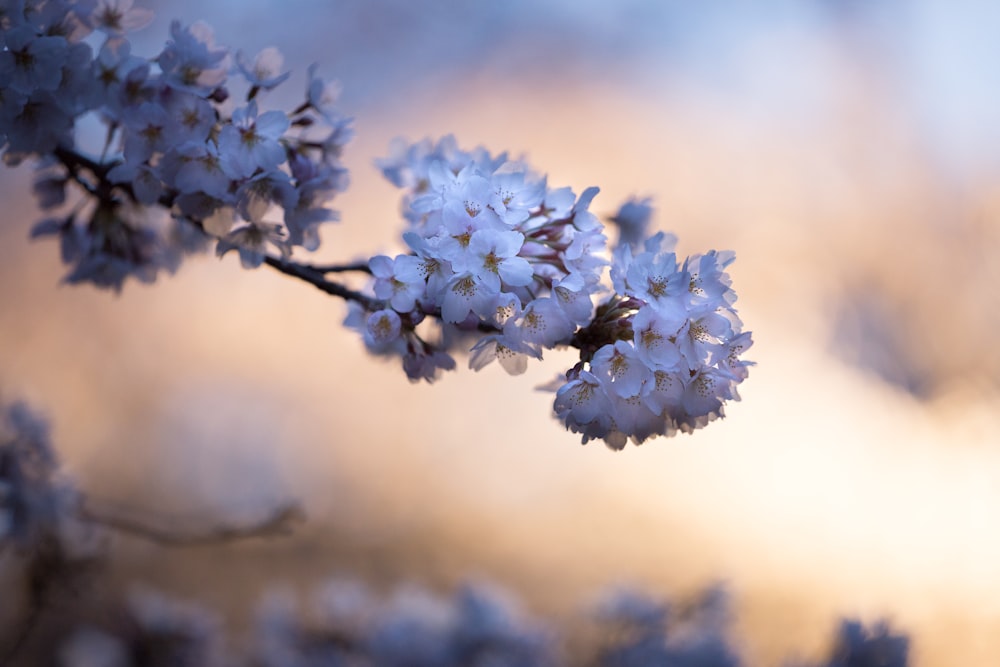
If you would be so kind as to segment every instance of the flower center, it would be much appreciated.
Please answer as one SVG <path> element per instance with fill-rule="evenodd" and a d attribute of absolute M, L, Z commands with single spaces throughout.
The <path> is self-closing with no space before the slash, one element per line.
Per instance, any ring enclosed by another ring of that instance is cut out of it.
<path fill-rule="evenodd" d="M 667 291 L 667 280 L 660 276 L 648 278 L 649 293 L 655 297 L 660 297 L 665 295 Z"/>
<path fill-rule="evenodd" d="M 486 255 L 483 262 L 485 268 L 493 273 L 498 273 L 499 269 L 500 260 L 492 250 L 491 252 Z"/>

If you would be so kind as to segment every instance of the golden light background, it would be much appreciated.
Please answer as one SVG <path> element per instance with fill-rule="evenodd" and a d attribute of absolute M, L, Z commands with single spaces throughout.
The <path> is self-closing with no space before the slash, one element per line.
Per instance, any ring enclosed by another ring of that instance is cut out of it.
<path fill-rule="evenodd" d="M 655 198 L 657 227 L 678 234 L 681 254 L 732 248 L 738 311 L 757 342 L 747 356 L 758 362 L 725 419 L 692 436 L 655 440 L 616 454 L 593 442 L 584 448 L 551 417 L 551 396 L 534 389 L 574 363 L 571 352 L 550 354 L 513 379 L 497 368 L 451 373 L 432 386 L 409 384 L 398 365 L 367 357 L 357 336 L 342 327 L 345 304 L 271 270 L 243 271 L 235 258 L 196 257 L 152 287 L 129 282 L 121 295 L 60 284 L 56 244 L 26 240 L 34 220 L 30 168 L 3 169 L 0 184 L 5 210 L 0 245 L 0 380 L 5 396 L 26 398 L 49 414 L 64 463 L 89 495 L 142 512 L 197 521 L 254 518 L 289 497 L 303 501 L 309 522 L 291 539 L 210 549 L 168 550 L 125 538 L 114 542 L 113 584 L 161 587 L 226 611 L 231 629 L 244 633 L 262 592 L 284 586 L 303 594 L 326 577 L 358 575 L 382 587 L 413 580 L 443 590 L 469 578 L 493 580 L 519 595 L 532 614 L 572 620 L 610 584 L 631 583 L 656 594 L 684 596 L 715 580 L 727 583 L 737 611 L 736 632 L 755 664 L 778 664 L 785 655 L 813 656 L 828 641 L 838 615 L 886 619 L 912 636 L 915 666 L 990 665 L 1000 659 L 1000 455 L 998 397 L 1000 107 L 991 63 L 999 53 L 988 30 L 997 13 L 975 3 L 768 2 L 752 12 L 729 1 L 687 10 L 680 4 L 527 3 L 259 2 L 247 3 L 158 2 L 158 21 L 135 37 L 137 53 L 155 54 L 171 17 L 208 20 L 221 43 L 252 52 L 278 45 L 296 75 L 267 105 L 297 104 L 308 62 L 344 82 L 343 110 L 356 117 L 357 138 L 347 148 L 353 186 L 335 202 L 344 220 L 325 229 L 321 260 L 344 260 L 402 251 L 397 191 L 371 166 L 396 135 L 416 139 L 454 133 L 461 145 L 522 154 L 555 185 L 602 187 L 592 209 L 608 216 L 631 194 Z"/>

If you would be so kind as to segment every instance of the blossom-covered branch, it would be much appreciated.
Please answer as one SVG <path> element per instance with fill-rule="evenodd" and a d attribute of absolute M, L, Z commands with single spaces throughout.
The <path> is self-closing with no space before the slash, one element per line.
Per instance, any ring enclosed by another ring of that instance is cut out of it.
<path fill-rule="evenodd" d="M 456 365 L 455 354 L 468 353 L 470 367 L 478 370 L 495 360 L 514 375 L 551 348 L 576 347 L 581 359 L 556 382 L 555 414 L 584 440 L 601 439 L 615 449 L 659 435 L 693 431 L 720 416 L 752 364 L 741 357 L 752 343 L 733 307 L 736 299 L 727 271 L 734 254 L 720 251 L 678 259 L 673 238 L 660 233 L 643 242 L 652 210 L 648 200 L 629 200 L 610 220 L 620 231 L 611 248 L 605 226 L 590 209 L 599 188 L 554 187 L 522 159 L 459 146 L 453 137 L 412 144 L 399 139 L 378 165 L 389 182 L 402 189 L 405 254 L 315 266 L 299 257 L 320 247 L 319 226 L 339 218 L 328 203 L 349 184 L 340 156 L 353 133 L 350 119 L 335 110 L 336 88 L 309 69 L 304 101 L 289 112 L 266 108 L 266 94 L 289 78 L 277 49 L 266 49 L 251 59 L 216 45 L 207 25 L 172 23 L 166 47 L 151 60 L 133 55 L 125 31 L 147 24 L 149 15 L 123 0 L 46 0 L 43 11 L 30 2 L 0 23 L 0 141 L 8 165 L 33 157 L 41 163 L 35 190 L 41 207 L 54 213 L 33 228 L 33 236 L 57 236 L 69 271 L 64 280 L 120 290 L 129 276 L 147 282 L 177 269 L 186 256 L 213 246 L 219 256 L 235 251 L 245 268 L 269 267 L 349 302 L 347 325 L 358 330 L 372 354 L 398 356 L 409 379 L 432 381 Z M 94 112 L 108 129 L 100 158 L 88 157 L 76 146 L 76 120 Z M 338 282 L 329 276 L 352 273 L 370 277 L 367 288 Z"/>

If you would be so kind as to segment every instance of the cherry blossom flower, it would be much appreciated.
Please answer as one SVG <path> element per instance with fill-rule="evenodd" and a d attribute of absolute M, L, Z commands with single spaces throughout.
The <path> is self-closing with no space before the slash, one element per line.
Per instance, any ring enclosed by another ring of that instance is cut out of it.
<path fill-rule="evenodd" d="M 640 199 L 633 197 L 621 205 L 616 214 L 609 219 L 619 228 L 618 244 L 631 246 L 636 249 L 648 236 L 647 231 L 649 227 L 652 214 L 651 198 Z"/>
<path fill-rule="evenodd" d="M 291 124 L 283 111 L 269 111 L 258 116 L 256 101 L 251 101 L 247 106 L 234 111 L 231 124 L 224 125 L 219 135 L 219 149 L 224 158 L 223 164 L 232 178 L 250 177 L 259 169 L 266 171 L 272 170 L 286 160 L 286 152 L 279 140 Z"/>
<path fill-rule="evenodd" d="M 226 79 L 228 67 L 228 53 L 225 49 L 215 48 L 213 30 L 204 22 L 197 22 L 187 27 L 182 27 L 179 21 L 173 21 L 170 30 L 172 39 L 158 57 L 156 61 L 163 73 L 165 83 L 174 88 L 207 97 Z"/>
<path fill-rule="evenodd" d="M 153 19 L 153 11 L 146 9 L 133 7 L 133 0 L 99 0 L 98 4 L 89 15 L 90 23 L 93 28 L 109 35 L 118 35 L 137 30 L 149 24 Z"/>
<path fill-rule="evenodd" d="M 5 36 L 6 48 L 0 52 L 0 76 L 9 75 L 8 85 L 14 90 L 29 96 L 36 91 L 54 91 L 59 87 L 63 74 L 62 69 L 68 58 L 68 44 L 65 38 L 60 36 L 39 36 L 33 26 L 27 24 L 8 30 Z"/>
<path fill-rule="evenodd" d="M 237 250 L 242 265 L 246 268 L 255 268 L 263 262 L 269 247 L 277 248 L 284 257 L 290 252 L 283 227 L 275 223 L 259 222 L 239 226 L 220 239 L 215 253 L 220 257 L 232 250 Z"/>
<path fill-rule="evenodd" d="M 413 310 L 417 300 L 423 294 L 425 285 L 424 280 L 420 274 L 411 270 L 407 271 L 407 256 L 399 256 L 394 260 L 386 256 L 377 256 L 369 259 L 369 266 L 375 279 L 374 291 L 377 298 L 388 300 L 393 309 L 400 313 L 407 313 Z"/>
<path fill-rule="evenodd" d="M 255 57 L 252 63 L 247 62 L 242 52 L 238 52 L 236 60 L 239 71 L 250 83 L 253 88 L 257 89 L 270 90 L 278 86 L 290 76 L 290 71 L 281 72 L 284 60 L 279 50 L 273 47 L 268 47 L 259 52 Z M 251 99 L 255 93 L 250 95 Z"/>

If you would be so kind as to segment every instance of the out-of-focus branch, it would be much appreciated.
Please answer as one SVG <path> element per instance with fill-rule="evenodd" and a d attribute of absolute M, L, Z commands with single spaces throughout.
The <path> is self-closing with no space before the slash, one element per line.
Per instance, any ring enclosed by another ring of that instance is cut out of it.
<path fill-rule="evenodd" d="M 305 514 L 298 504 L 290 503 L 275 509 L 270 515 L 259 521 L 245 524 L 220 524 L 201 529 L 179 529 L 158 525 L 153 521 L 141 520 L 110 511 L 98 509 L 89 504 L 82 504 L 79 511 L 81 518 L 107 528 L 166 546 L 205 546 L 248 539 L 286 536 L 290 534 L 294 525 L 304 520 Z"/>

